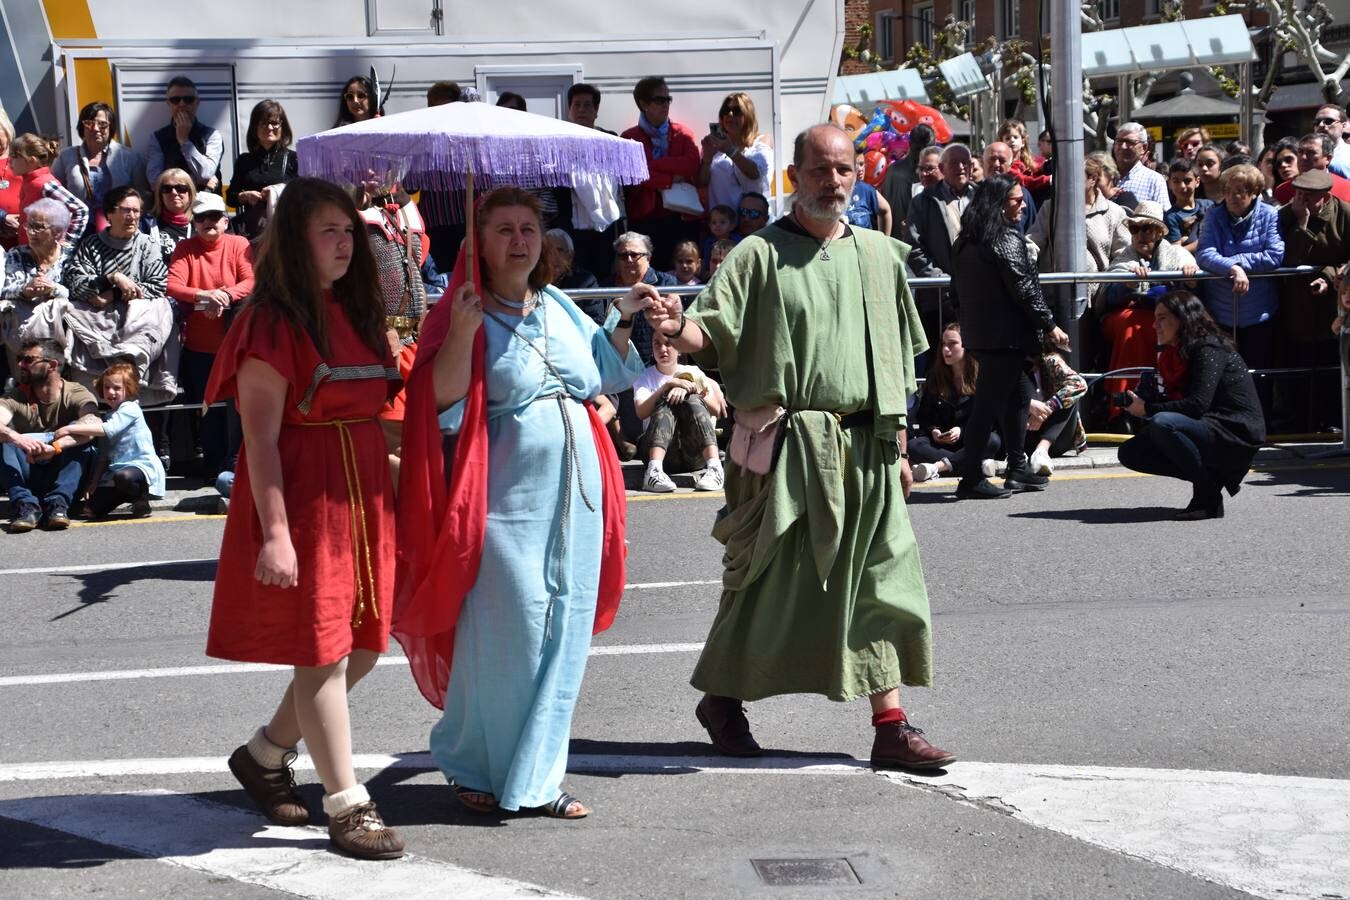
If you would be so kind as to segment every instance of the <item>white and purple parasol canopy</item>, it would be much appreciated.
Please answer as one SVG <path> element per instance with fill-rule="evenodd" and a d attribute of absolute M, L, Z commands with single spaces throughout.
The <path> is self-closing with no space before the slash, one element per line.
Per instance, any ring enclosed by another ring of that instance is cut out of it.
<path fill-rule="evenodd" d="M 457 102 L 379 117 L 301 138 L 297 145 L 300 175 L 357 183 L 372 174 L 381 180 L 399 181 L 410 189 L 456 190 L 466 187 L 470 174 L 480 189 L 497 185 L 571 187 L 604 175 L 622 184 L 637 184 L 650 177 L 641 143 L 549 117 L 481 103 Z"/>

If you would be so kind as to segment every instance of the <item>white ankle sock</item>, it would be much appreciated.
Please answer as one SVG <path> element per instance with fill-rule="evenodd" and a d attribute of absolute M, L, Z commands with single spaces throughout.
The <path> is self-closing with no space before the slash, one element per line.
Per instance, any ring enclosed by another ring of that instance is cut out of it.
<path fill-rule="evenodd" d="M 286 757 L 296 752 L 296 747 L 287 748 L 279 746 L 266 737 L 265 727 L 259 727 L 247 743 L 247 749 L 250 755 L 259 765 L 269 769 L 281 769 L 286 763 Z"/>
<path fill-rule="evenodd" d="M 653 459 L 649 461 L 647 469 L 647 474 L 650 474 L 664 471 L 663 464 L 663 459 Z"/>
<path fill-rule="evenodd" d="M 324 812 L 331 817 L 338 815 L 354 806 L 371 801 L 370 797 L 364 785 L 360 784 L 334 794 L 325 794 L 322 800 Z"/>
<path fill-rule="evenodd" d="M 706 468 L 720 471 L 722 468 L 722 464 L 719 456 L 715 456 L 705 460 Z"/>

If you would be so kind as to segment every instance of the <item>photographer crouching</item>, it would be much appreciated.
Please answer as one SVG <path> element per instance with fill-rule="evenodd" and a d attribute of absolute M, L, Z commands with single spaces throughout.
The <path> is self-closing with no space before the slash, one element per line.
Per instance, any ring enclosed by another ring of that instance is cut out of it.
<path fill-rule="evenodd" d="M 1195 295 L 1179 289 L 1165 294 L 1156 303 L 1154 325 L 1159 347 L 1158 368 L 1162 388 L 1151 374 L 1142 378 L 1139 393 L 1128 391 L 1115 395 L 1114 402 L 1143 421 L 1141 431 L 1119 448 L 1119 463 L 1136 471 L 1191 481 L 1193 492 L 1190 504 L 1175 517 L 1179 520 L 1219 519 L 1224 515 L 1222 489 L 1235 496 L 1265 435 L 1264 417 L 1247 365 Z"/>

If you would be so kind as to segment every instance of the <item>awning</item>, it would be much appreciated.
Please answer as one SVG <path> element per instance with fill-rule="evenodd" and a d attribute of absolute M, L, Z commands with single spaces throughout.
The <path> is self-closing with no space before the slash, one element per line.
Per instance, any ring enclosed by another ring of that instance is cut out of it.
<path fill-rule="evenodd" d="M 1306 109 L 1314 109 L 1326 103 L 1322 90 L 1322 85 L 1318 83 L 1303 83 L 1279 86 L 1275 91 L 1266 107 L 1267 113 Z M 1350 90 L 1350 78 L 1341 82 L 1340 90 L 1343 95 Z"/>
<path fill-rule="evenodd" d="M 1132 111 L 1130 117 L 1135 120 L 1156 119 L 1189 119 L 1205 117 L 1226 116 L 1237 117 L 1240 112 L 1240 104 L 1235 100 L 1225 97 L 1212 97 L 1198 94 L 1193 91 L 1183 91 L 1174 97 L 1148 104 Z"/>
<path fill-rule="evenodd" d="M 926 105 L 931 103 L 918 70 L 909 68 L 897 69 L 857 75 L 836 77 L 832 104 L 848 104 L 863 110 L 869 110 L 878 102 L 889 100 L 913 100 Z"/>

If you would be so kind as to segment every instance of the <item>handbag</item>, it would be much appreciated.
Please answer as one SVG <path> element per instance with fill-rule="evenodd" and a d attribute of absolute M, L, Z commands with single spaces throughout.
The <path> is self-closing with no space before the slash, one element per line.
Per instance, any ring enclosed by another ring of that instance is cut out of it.
<path fill-rule="evenodd" d="M 786 436 L 785 422 L 788 412 L 783 407 L 772 405 L 745 409 L 737 409 L 734 414 L 732 438 L 728 450 L 731 459 L 740 467 L 756 474 L 767 475 L 776 463 Z"/>
<path fill-rule="evenodd" d="M 678 182 L 661 191 L 663 206 L 667 211 L 690 215 L 700 215 L 705 211 L 699 196 L 697 188 L 689 182 Z"/>

